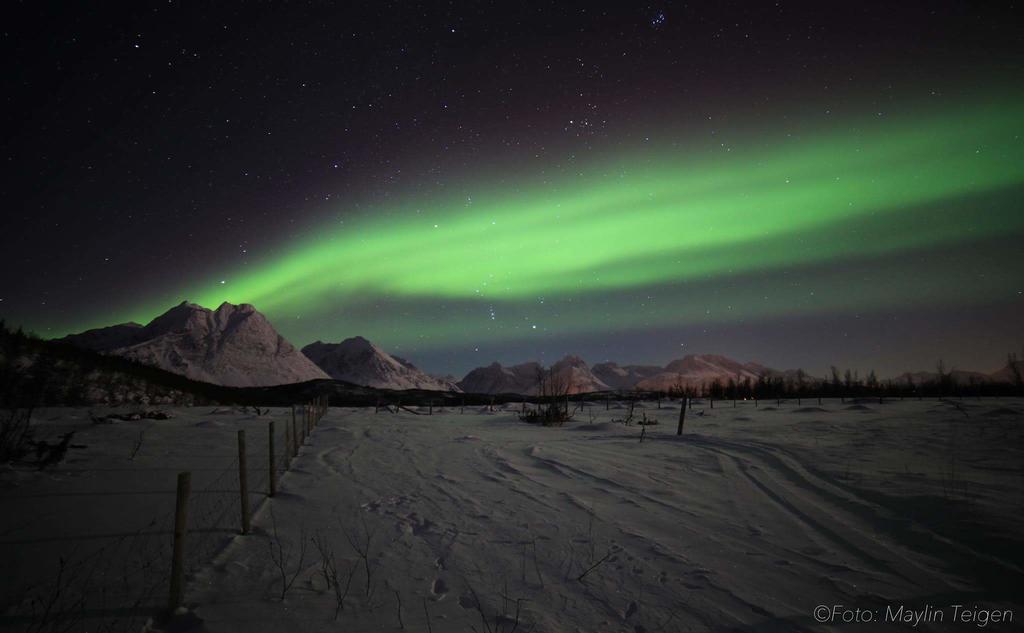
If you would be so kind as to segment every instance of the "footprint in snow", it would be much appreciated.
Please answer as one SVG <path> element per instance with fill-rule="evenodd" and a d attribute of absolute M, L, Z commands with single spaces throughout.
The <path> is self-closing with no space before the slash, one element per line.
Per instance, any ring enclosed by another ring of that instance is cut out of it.
<path fill-rule="evenodd" d="M 624 615 L 624 619 L 628 619 L 637 612 L 637 603 L 634 601 L 630 602 Z"/>
<path fill-rule="evenodd" d="M 447 585 L 441 577 L 434 580 L 431 590 L 435 601 L 439 601 L 445 597 L 449 590 Z M 461 604 L 461 597 L 460 602 Z"/>

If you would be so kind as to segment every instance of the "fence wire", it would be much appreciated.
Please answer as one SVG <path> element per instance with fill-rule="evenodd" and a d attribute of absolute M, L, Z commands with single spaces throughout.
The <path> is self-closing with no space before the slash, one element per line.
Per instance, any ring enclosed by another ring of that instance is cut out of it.
<path fill-rule="evenodd" d="M 171 580 L 175 521 L 175 495 L 169 494 L 160 511 L 128 533 L 110 537 L 99 547 L 77 546 L 61 558 L 47 579 L 15 590 L 8 604 L 0 606 L 0 628 L 33 633 L 124 632 L 140 630 L 149 619 L 166 610 Z M 215 453 L 198 456 L 204 459 L 214 459 L 222 464 L 189 495 L 183 566 L 186 580 L 215 559 L 242 529 L 239 458 L 236 444 Z M 288 412 L 275 420 L 273 464 L 270 457 L 268 425 L 246 424 L 246 465 L 250 514 L 254 514 L 269 494 L 270 476 L 280 479 L 290 466 L 294 449 L 292 415 Z M 162 450 L 194 450 L 209 445 L 189 442 L 161 443 Z M 296 408 L 295 423 L 300 429 L 299 440 L 306 436 L 301 406 Z"/>

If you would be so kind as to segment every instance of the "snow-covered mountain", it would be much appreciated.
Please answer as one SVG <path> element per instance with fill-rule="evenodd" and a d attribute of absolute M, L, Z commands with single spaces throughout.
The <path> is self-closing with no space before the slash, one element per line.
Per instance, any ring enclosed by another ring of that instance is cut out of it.
<path fill-rule="evenodd" d="M 404 359 L 389 354 L 363 337 L 356 336 L 335 344 L 318 341 L 303 348 L 302 353 L 332 378 L 363 386 L 390 389 L 419 389 L 445 391 L 459 391 L 458 387 L 450 382 L 426 374 Z"/>
<path fill-rule="evenodd" d="M 520 393 L 534 396 L 539 390 L 539 378 L 542 374 L 552 384 L 555 391 L 563 393 L 567 384 L 569 393 L 580 393 L 613 390 L 632 390 L 667 391 L 678 388 L 699 388 L 716 380 L 725 385 L 730 379 L 741 382 L 747 379 L 755 383 L 762 375 L 790 377 L 791 372 L 780 372 L 755 363 L 741 363 L 723 356 L 709 355 L 690 355 L 671 362 L 664 367 L 647 365 L 619 365 L 613 362 L 598 363 L 591 370 L 582 359 L 576 356 L 567 356 L 545 371 L 536 363 L 527 363 L 506 368 L 497 363 L 472 370 L 459 384 L 464 391 L 475 393 Z"/>
<path fill-rule="evenodd" d="M 543 370 L 540 364 L 533 362 L 529 362 L 506 368 L 495 362 L 488 366 L 477 368 L 470 371 L 458 384 L 462 391 L 469 393 L 515 393 L 522 394 L 531 393 L 536 386 L 540 375 Z"/>
<path fill-rule="evenodd" d="M 755 363 L 741 363 L 723 356 L 710 354 L 688 355 L 681 359 L 674 360 L 667 364 L 661 372 L 643 379 L 633 385 L 635 389 L 654 391 L 667 391 L 674 388 L 685 387 L 698 388 L 702 385 L 711 383 L 716 380 L 724 384 L 731 379 L 740 382 L 746 380 L 757 381 L 761 375 L 773 373 L 773 370 Z"/>
<path fill-rule="evenodd" d="M 180 374 L 192 379 L 227 386 L 268 386 L 328 378 L 325 374 L 277 332 L 266 318 L 250 304 L 235 305 L 225 302 L 214 310 L 184 301 L 143 326 L 136 323 L 127 323 L 66 336 L 63 340 L 79 347 L 122 357 Z"/>
<path fill-rule="evenodd" d="M 609 386 L 595 376 L 582 358 L 573 355 L 569 355 L 552 365 L 548 378 L 554 388 L 556 394 L 570 393 L 568 394 L 586 393 L 611 390 Z"/>
<path fill-rule="evenodd" d="M 614 362 L 596 363 L 592 368 L 592 373 L 601 381 L 613 389 L 630 390 L 640 381 L 663 372 L 664 368 L 660 366 L 642 365 L 630 365 L 620 366 Z"/>
<path fill-rule="evenodd" d="M 1008 361 L 1006 366 L 990 375 L 992 381 L 1002 383 L 1017 384 L 1021 382 L 1024 377 L 1024 360 L 1016 360 L 1015 358 Z"/>
<path fill-rule="evenodd" d="M 952 384 L 959 385 L 983 384 L 993 382 L 1012 382 L 1009 365 L 1001 371 L 1006 373 L 1005 377 L 999 372 L 989 375 L 981 372 L 961 370 L 951 370 L 948 375 Z M 906 372 L 893 379 L 894 384 L 908 384 L 918 385 L 939 382 L 940 376 L 937 372 L 919 371 L 917 372 Z"/>
<path fill-rule="evenodd" d="M 496 362 L 488 366 L 477 368 L 469 372 L 463 380 L 458 383 L 462 390 L 468 393 L 516 393 L 528 395 L 537 395 L 544 391 L 545 395 L 569 393 L 573 394 L 610 390 L 609 386 L 596 377 L 582 359 L 576 356 L 566 356 L 546 370 L 537 362 L 529 362 L 506 368 Z M 544 387 L 540 386 L 543 379 Z"/>

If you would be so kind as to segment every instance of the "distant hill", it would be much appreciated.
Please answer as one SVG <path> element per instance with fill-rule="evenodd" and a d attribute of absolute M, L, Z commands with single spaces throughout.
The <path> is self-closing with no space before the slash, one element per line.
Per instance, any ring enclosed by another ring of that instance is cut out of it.
<path fill-rule="evenodd" d="M 948 373 L 949 379 L 953 384 L 963 386 L 980 383 L 1003 382 L 1011 382 L 1007 380 L 999 380 L 993 375 L 973 371 L 953 370 Z M 920 371 L 918 372 L 906 372 L 894 378 L 893 381 L 898 384 L 905 384 L 920 385 L 939 382 L 940 376 L 937 372 Z"/>
<path fill-rule="evenodd" d="M 553 365 L 548 371 L 557 383 L 569 383 L 569 393 L 583 393 L 616 390 L 627 391 L 633 390 L 666 392 L 678 389 L 698 389 L 708 386 L 716 380 L 724 386 L 732 379 L 738 383 L 748 380 L 755 382 L 762 378 L 782 378 L 788 381 L 797 381 L 797 370 L 780 371 L 755 363 L 742 363 L 720 355 L 691 355 L 672 361 L 663 367 L 651 365 L 619 365 L 613 362 L 597 363 L 592 369 L 578 356 L 567 356 Z M 494 362 L 490 366 L 473 369 L 459 384 L 464 391 L 475 393 L 519 393 L 532 396 L 538 392 L 538 378 L 544 370 L 538 363 L 527 363 L 508 368 Z M 810 384 L 818 380 L 804 375 L 805 383 Z"/>
<path fill-rule="evenodd" d="M 1012 356 L 1005 367 L 992 373 L 990 377 L 993 381 L 998 382 L 1019 385 L 1024 381 L 1024 360 L 1017 360 Z"/>
<path fill-rule="evenodd" d="M 551 368 L 546 369 L 536 362 L 525 363 L 506 368 L 496 362 L 486 367 L 477 368 L 469 372 L 463 380 L 458 383 L 462 390 L 469 393 L 516 393 L 526 395 L 558 395 L 588 393 L 608 390 L 611 388 L 593 374 L 587 364 L 579 357 L 569 355 L 558 361 Z"/>
<path fill-rule="evenodd" d="M 457 384 L 464 392 L 489 394 L 508 393 L 526 394 L 535 388 L 538 382 L 538 377 L 543 370 L 540 364 L 535 362 L 525 363 L 506 368 L 495 362 L 485 367 L 480 367 L 472 370 Z"/>
<path fill-rule="evenodd" d="M 631 365 L 621 366 L 613 362 L 596 363 L 592 368 L 593 374 L 600 380 L 611 388 L 617 390 L 630 390 L 640 381 L 658 374 L 664 371 L 664 367 L 651 365 Z"/>
<path fill-rule="evenodd" d="M 730 379 L 740 383 L 747 379 L 755 381 L 775 370 L 753 363 L 744 364 L 720 355 L 707 354 L 705 355 L 688 355 L 681 359 L 674 360 L 667 364 L 662 372 L 639 381 L 632 386 L 636 389 L 654 391 L 667 391 L 680 388 L 698 388 L 716 381 L 726 385 Z"/>

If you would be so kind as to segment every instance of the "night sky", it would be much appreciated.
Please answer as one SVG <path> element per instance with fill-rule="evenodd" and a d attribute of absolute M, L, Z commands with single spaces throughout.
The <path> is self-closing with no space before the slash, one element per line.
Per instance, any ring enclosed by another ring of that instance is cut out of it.
<path fill-rule="evenodd" d="M 876 370 L 883 376 L 936 365 L 992 371 L 1021 349 L 1024 318 L 1024 15 L 1013 4 L 920 2 L 878 3 L 516 3 L 373 3 L 337 8 L 325 3 L 229 6 L 24 3 L 5 7 L 3 37 L 5 118 L 2 232 L 0 238 L 0 317 L 47 337 L 130 320 L 145 322 L 184 299 L 214 308 L 223 301 L 253 303 L 296 346 L 362 335 L 434 373 L 457 373 L 491 362 L 552 361 L 571 351 L 591 362 L 663 363 L 688 353 L 715 353 L 823 374 L 829 364 Z"/>

